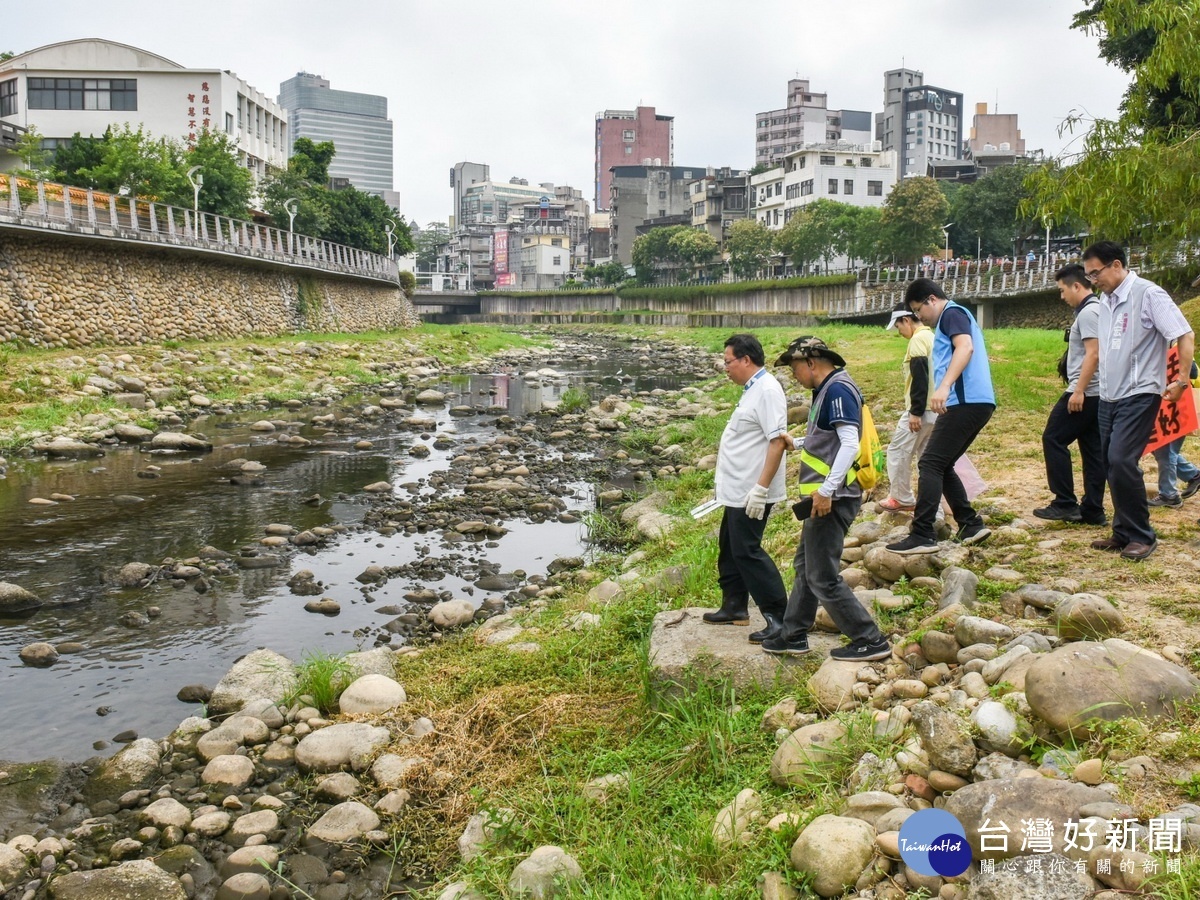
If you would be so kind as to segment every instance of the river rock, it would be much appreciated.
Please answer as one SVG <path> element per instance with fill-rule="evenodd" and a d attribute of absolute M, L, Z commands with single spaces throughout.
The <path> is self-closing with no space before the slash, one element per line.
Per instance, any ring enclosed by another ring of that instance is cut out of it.
<path fill-rule="evenodd" d="M 133 860 L 114 867 L 64 874 L 54 879 L 50 884 L 50 896 L 56 900 L 186 900 L 187 896 L 181 882 L 167 873 L 150 860 Z"/>
<path fill-rule="evenodd" d="M 857 680 L 857 673 L 860 667 L 860 663 L 839 661 L 828 657 L 810 678 L 807 685 L 810 693 L 823 711 L 830 712 L 858 706 L 858 701 L 852 693 Z"/>
<path fill-rule="evenodd" d="M 394 658 L 395 654 L 386 647 L 378 647 L 371 650 L 353 652 L 346 655 L 344 661 L 349 669 L 354 672 L 355 678 L 370 674 L 377 674 L 392 677 L 395 672 Z"/>
<path fill-rule="evenodd" d="M 475 610 L 473 604 L 466 600 L 457 599 L 437 603 L 430 610 L 428 614 L 429 621 L 439 628 L 454 628 L 469 624 L 473 621 Z"/>
<path fill-rule="evenodd" d="M 269 869 L 275 869 L 279 859 L 279 851 L 268 845 L 258 845 L 240 848 L 230 853 L 225 859 L 220 868 L 220 876 L 227 879 L 237 874 L 245 872 L 262 873 L 264 865 Z"/>
<path fill-rule="evenodd" d="M 391 738 L 387 728 L 370 726 L 364 723 L 347 722 L 325 727 L 305 736 L 296 747 L 295 760 L 301 771 L 319 773 L 335 771 L 349 764 L 356 769 L 363 769 L 374 754 L 388 744 Z"/>
<path fill-rule="evenodd" d="M 242 872 L 234 875 L 227 879 L 216 892 L 215 900 L 268 900 L 271 896 L 271 885 L 268 879 L 258 872 Z"/>
<path fill-rule="evenodd" d="M 45 642 L 35 642 L 24 647 L 20 650 L 18 656 L 25 665 L 33 667 L 49 667 L 58 661 L 60 655 L 53 645 Z"/>
<path fill-rule="evenodd" d="M 50 458 L 86 458 L 104 456 L 104 450 L 93 444 L 65 437 L 60 437 L 44 443 L 34 443 L 33 450 L 46 453 Z"/>
<path fill-rule="evenodd" d="M 582 878 L 583 872 L 576 860 L 559 847 L 546 845 L 538 847 L 524 860 L 516 866 L 508 882 L 508 889 L 515 897 L 531 897 L 535 900 L 556 897 L 563 893 L 568 883 Z"/>
<path fill-rule="evenodd" d="M 770 767 L 770 777 L 773 782 L 782 786 L 803 784 L 818 774 L 821 770 L 834 756 L 838 744 L 846 734 L 845 726 L 835 720 L 831 719 L 802 727 L 793 732 L 781 743 L 773 756 Z"/>
<path fill-rule="evenodd" d="M 113 427 L 114 433 L 122 442 L 131 443 L 141 443 L 152 439 L 155 433 L 151 430 L 131 423 L 119 423 Z"/>
<path fill-rule="evenodd" d="M 212 450 L 212 444 L 205 439 L 192 435 L 176 432 L 159 432 L 151 438 L 150 445 L 152 450 L 169 450 L 183 452 L 207 452 Z"/>
<path fill-rule="evenodd" d="M 286 657 L 267 649 L 259 649 L 238 660 L 219 682 L 213 692 L 209 702 L 209 712 L 217 716 L 237 711 L 249 700 L 263 697 L 279 702 L 293 689 L 296 683 L 294 664 Z"/>
<path fill-rule="evenodd" d="M 336 805 L 330 809 L 309 827 L 307 834 L 309 838 L 332 844 L 337 844 L 357 840 L 367 832 L 378 828 L 381 823 L 379 816 L 367 806 L 357 801 L 347 801 Z"/>
<path fill-rule="evenodd" d="M 735 845 L 749 843 L 752 836 L 749 828 L 762 817 L 762 802 L 757 792 L 748 788 L 740 792 L 734 800 L 717 813 L 712 829 L 713 840 L 719 847 L 728 848 Z"/>
<path fill-rule="evenodd" d="M 1025 676 L 1025 695 L 1032 711 L 1059 733 L 1085 738 L 1091 731 L 1090 719 L 1110 721 L 1130 716 L 1145 719 L 1170 717 L 1178 703 L 1195 697 L 1200 688 L 1200 682 L 1184 669 L 1126 641 L 1110 638 L 1100 643 L 1084 641 L 1071 643 L 1041 656 L 1030 667 Z"/>
<path fill-rule="evenodd" d="M 189 809 L 178 801 L 172 798 L 162 798 L 150 804 L 141 811 L 141 816 L 148 822 L 160 828 L 171 826 L 186 828 L 192 823 L 192 815 Z"/>
<path fill-rule="evenodd" d="M 991 872 L 977 872 L 972 875 L 967 896 L 968 900 L 1045 900 L 1050 897 L 1059 900 L 1085 900 L 1097 896 L 1095 884 L 1087 873 L 1077 871 L 1073 861 L 1059 854 L 1039 854 L 1016 859 L 1012 870 L 998 865 Z"/>
<path fill-rule="evenodd" d="M 38 597 L 31 592 L 15 584 L 6 582 L 0 582 L 0 617 L 23 612 L 35 610 L 42 605 Z"/>
<path fill-rule="evenodd" d="M 254 763 L 248 757 L 230 754 L 215 757 L 206 766 L 201 775 L 201 782 L 229 793 L 240 793 L 252 783 L 255 775 Z"/>
<path fill-rule="evenodd" d="M 403 687 L 393 679 L 385 675 L 369 674 L 361 677 L 350 684 L 341 695 L 339 699 L 339 711 L 344 714 L 382 713 L 392 711 L 406 702 L 407 698 Z"/>
<path fill-rule="evenodd" d="M 821 897 L 841 896 L 848 888 L 853 886 L 874 855 L 875 831 L 870 825 L 859 819 L 824 814 L 816 818 L 800 833 L 790 851 L 791 864 L 795 869 L 812 877 L 812 889 Z"/>
<path fill-rule="evenodd" d="M 29 867 L 29 863 L 24 853 L 6 844 L 0 843 L 0 889 L 12 885 L 23 877 Z"/>
<path fill-rule="evenodd" d="M 224 841 L 234 847 L 241 847 L 253 838 L 259 835 L 269 837 L 279 826 L 279 816 L 274 810 L 266 809 L 245 814 L 234 821 L 224 836 Z"/>
<path fill-rule="evenodd" d="M 150 781 L 158 777 L 161 758 L 161 748 L 157 742 L 149 739 L 137 739 L 114 756 L 104 762 L 84 786 L 83 793 L 91 801 L 114 799 L 131 790 L 147 786 Z"/>
<path fill-rule="evenodd" d="M 938 609 L 943 609 L 957 603 L 969 609 L 973 608 L 976 603 L 978 580 L 978 576 L 968 569 L 957 567 L 949 567 L 942 572 L 943 589 L 938 605 Z"/>
<path fill-rule="evenodd" d="M 955 638 L 962 647 L 968 647 L 977 644 L 998 644 L 1010 640 L 1013 636 L 1012 628 L 1001 623 L 975 616 L 959 616 L 955 623 L 954 630 Z"/>
<path fill-rule="evenodd" d="M 975 742 L 984 750 L 1000 752 L 1012 757 L 1017 757 L 1023 751 L 1023 741 L 1031 732 L 1027 725 L 1004 704 L 993 700 L 984 700 L 972 711 L 971 720 L 979 732 Z"/>
<path fill-rule="evenodd" d="M 1051 838 L 1053 852 L 1064 853 L 1066 831 L 1058 824 L 1081 818 L 1080 809 L 1090 803 L 1109 802 L 1113 798 L 1104 791 L 1077 783 L 1041 777 L 1015 777 L 1003 779 L 979 781 L 962 787 L 947 798 L 944 808 L 959 819 L 972 846 L 977 849 L 976 858 L 1005 859 L 1021 854 L 1022 820 L 1044 819 L 1056 825 Z M 982 850 L 980 831 L 986 824 L 989 836 L 988 850 Z M 991 831 L 1001 825 L 1008 827 L 1007 841 L 1000 842 L 1001 831 Z"/>
<path fill-rule="evenodd" d="M 921 701 L 912 708 L 913 722 L 932 767 L 953 774 L 965 777 L 969 774 L 977 759 L 977 751 L 965 721 L 931 701 Z"/>
<path fill-rule="evenodd" d="M 1067 640 L 1082 639 L 1096 641 L 1123 633 L 1126 627 L 1123 617 L 1118 609 L 1105 598 L 1095 594 L 1081 593 L 1069 596 L 1052 609 L 1050 617 L 1061 637 Z"/>

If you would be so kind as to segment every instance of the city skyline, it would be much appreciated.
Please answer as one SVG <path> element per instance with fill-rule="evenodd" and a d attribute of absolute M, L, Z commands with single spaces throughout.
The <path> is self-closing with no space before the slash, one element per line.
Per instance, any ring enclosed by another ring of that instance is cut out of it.
<path fill-rule="evenodd" d="M 648 8 L 620 0 L 604 5 L 602 18 L 591 5 L 531 0 L 514 15 L 482 0 L 467 0 L 450 8 L 441 4 L 345 4 L 343 21 L 329 20 L 327 7 L 308 0 L 290 4 L 287 19 L 272 18 L 272 9 L 212 0 L 193 28 L 165 22 L 148 0 L 116 0 L 105 5 L 105 26 L 72 27 L 61 22 L 94 21 L 94 4 L 62 0 L 52 18 L 23 7 L 10 11 L 0 50 L 18 53 L 63 40 L 97 36 L 146 49 L 186 66 L 227 68 L 272 97 L 297 71 L 319 72 L 345 90 L 386 96 L 395 126 L 395 185 L 402 211 L 410 222 L 447 221 L 453 203 L 447 172 L 463 159 L 489 164 L 496 180 L 518 177 L 580 188 L 588 197 L 593 179 L 595 115 L 605 109 L 650 106 L 675 120 L 675 160 L 691 165 L 748 168 L 755 163 L 753 119 L 756 111 L 778 108 L 788 78 L 805 78 L 845 108 L 882 111 L 883 71 L 903 65 L 923 71 L 927 81 L 963 93 L 967 110 L 984 101 L 994 111 L 1018 114 L 1028 148 L 1053 156 L 1081 141 L 1057 134 L 1058 126 L 1072 110 L 1089 117 L 1114 115 L 1129 78 L 1099 59 L 1096 38 L 1068 28 L 1083 0 L 1017 0 L 1001 9 L 982 5 L 963 17 L 960 5 L 927 0 L 901 5 L 870 0 L 847 14 L 840 9 L 766 0 L 748 9 L 710 0 Z M 538 56 L 545 58 L 533 69 L 520 64 Z"/>

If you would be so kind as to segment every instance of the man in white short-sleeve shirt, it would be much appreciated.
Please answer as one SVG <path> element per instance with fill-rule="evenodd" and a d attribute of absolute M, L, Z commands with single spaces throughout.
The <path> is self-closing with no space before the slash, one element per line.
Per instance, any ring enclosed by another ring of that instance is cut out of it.
<path fill-rule="evenodd" d="M 748 636 L 756 644 L 779 631 L 788 596 L 777 566 L 761 545 L 766 520 L 774 504 L 786 498 L 786 473 L 781 461 L 792 443 L 787 433 L 787 402 L 781 384 L 765 369 L 765 355 L 760 342 L 751 334 L 734 334 L 724 344 L 724 365 L 727 376 L 743 391 L 721 437 L 715 475 L 715 498 L 724 508 L 719 534 L 718 574 L 722 593 L 722 608 L 704 614 L 703 620 L 711 624 L 748 625 L 748 600 L 752 595 L 764 618 L 767 627 Z"/>

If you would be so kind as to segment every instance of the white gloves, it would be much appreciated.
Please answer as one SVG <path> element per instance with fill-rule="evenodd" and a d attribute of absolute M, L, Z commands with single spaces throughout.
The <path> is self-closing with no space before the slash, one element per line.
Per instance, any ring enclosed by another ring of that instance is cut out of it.
<path fill-rule="evenodd" d="M 750 491 L 745 504 L 745 513 L 749 518 L 759 520 L 764 517 L 766 506 L 766 501 L 768 494 L 768 488 L 757 484 Z"/>

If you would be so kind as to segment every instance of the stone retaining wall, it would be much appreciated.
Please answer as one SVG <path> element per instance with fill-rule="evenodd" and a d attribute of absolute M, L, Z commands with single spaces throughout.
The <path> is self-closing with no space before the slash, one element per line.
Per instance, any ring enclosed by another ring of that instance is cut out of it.
<path fill-rule="evenodd" d="M 191 339 L 203 340 L 288 333 L 307 330 L 354 332 L 417 326 L 419 318 L 398 286 L 303 272 L 250 262 L 238 264 L 186 252 L 94 241 L 29 238 L 23 235 L 0 234 L 0 342 L 17 341 L 38 346 L 83 346 L 97 344 L 134 344 Z"/>

